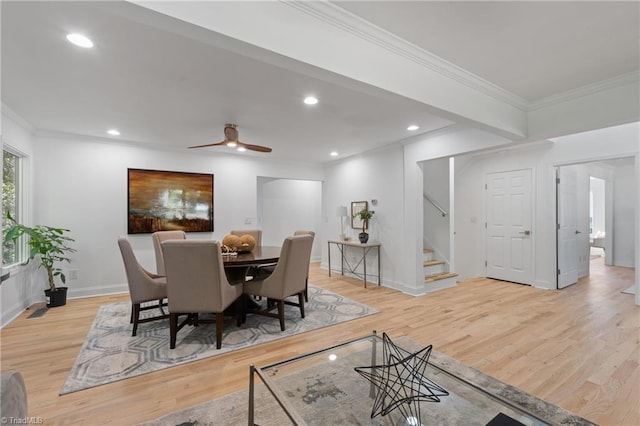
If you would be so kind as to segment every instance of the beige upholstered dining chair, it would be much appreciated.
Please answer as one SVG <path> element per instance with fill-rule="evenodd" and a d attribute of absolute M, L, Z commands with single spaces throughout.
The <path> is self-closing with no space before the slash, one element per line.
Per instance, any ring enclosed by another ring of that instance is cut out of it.
<path fill-rule="evenodd" d="M 150 272 L 143 268 L 138 262 L 129 241 L 123 237 L 119 237 L 118 242 L 124 264 L 132 306 L 131 318 L 130 320 L 133 324 L 132 336 L 136 336 L 138 324 L 155 320 L 167 318 L 168 316 L 162 308 L 167 305 L 162 301 L 167 298 L 167 294 L 166 279 L 162 276 Z M 144 310 L 153 309 L 158 307 L 162 315 L 141 319 L 140 312 Z M 144 302 L 158 301 L 158 305 L 140 305 Z"/>
<path fill-rule="evenodd" d="M 186 239 L 186 232 L 179 230 L 172 230 L 170 231 L 157 231 L 152 234 L 152 239 L 155 253 L 156 263 L 156 270 L 157 274 L 163 276 L 165 275 L 164 258 L 161 245 L 163 241 L 175 239 Z"/>
<path fill-rule="evenodd" d="M 255 239 L 256 243 L 256 247 L 260 247 L 262 244 L 262 231 L 258 229 L 248 229 L 244 230 L 231 230 L 229 234 L 239 236 L 246 235 L 250 235 Z"/>
<path fill-rule="evenodd" d="M 262 280 L 258 278 L 243 284 L 245 293 L 268 298 L 266 309 L 252 313 L 280 319 L 281 330 L 285 331 L 284 312 L 284 305 L 289 304 L 300 308 L 301 317 L 304 318 L 304 292 L 313 241 L 312 235 L 301 235 L 286 238 L 281 249 L 280 257 L 272 273 Z M 298 295 L 298 303 L 284 299 L 294 295 Z M 270 312 L 277 307 L 277 314 Z"/>
<path fill-rule="evenodd" d="M 314 231 L 306 230 L 297 230 L 294 232 L 294 236 L 303 235 L 311 235 L 314 239 L 315 237 L 315 233 Z M 307 264 L 307 278 L 305 281 L 305 286 L 304 297 L 306 302 L 308 302 L 308 282 L 309 268 L 309 264 Z M 312 244 L 313 246 L 313 242 L 312 240 Z"/>
<path fill-rule="evenodd" d="M 168 240 L 161 243 L 164 255 L 168 297 L 169 301 L 170 335 L 170 348 L 174 349 L 176 345 L 177 332 L 187 324 L 211 322 L 201 320 L 197 315 L 201 313 L 214 313 L 216 328 L 216 347 L 220 350 L 224 323 L 224 311 L 237 299 L 242 296 L 243 290 L 242 285 L 231 286 L 226 278 L 220 246 L 220 242 L 209 240 Z M 237 319 L 239 324 L 242 318 L 242 309 L 237 309 Z M 178 316 L 187 314 L 187 318 L 178 325 Z M 241 302 L 238 307 L 242 308 Z"/>

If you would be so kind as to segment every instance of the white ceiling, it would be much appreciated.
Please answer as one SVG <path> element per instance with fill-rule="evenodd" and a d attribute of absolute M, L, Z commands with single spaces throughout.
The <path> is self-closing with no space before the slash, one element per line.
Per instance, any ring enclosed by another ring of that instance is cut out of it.
<path fill-rule="evenodd" d="M 221 140 L 225 122 L 237 123 L 241 141 L 273 147 L 272 154 L 246 153 L 267 158 L 322 163 L 335 160 L 327 154 L 336 149 L 342 158 L 393 143 L 411 136 L 405 129 L 411 122 L 421 125 L 420 133 L 447 126 L 452 122 L 436 116 L 432 107 L 268 52 L 256 50 L 220 35 L 129 3 L 117 2 L 2 2 L 2 103 L 40 130 L 106 138 L 106 129 L 116 126 L 123 135 L 114 139 L 178 149 Z M 338 2 L 342 7 L 403 38 L 527 100 L 534 100 L 638 69 L 638 4 L 525 2 Z M 64 36 L 73 30 L 91 35 L 96 47 L 86 51 L 69 44 Z M 311 108 L 301 103 L 306 94 L 315 94 L 321 102 Z M 200 150 L 213 155 L 225 147 Z"/>
<path fill-rule="evenodd" d="M 496 1 L 492 2 L 474 1 L 339 1 L 339 6 L 404 39 L 529 101 L 536 100 L 637 70 L 640 62 L 640 3 L 633 1 L 623 2 L 601 1 Z"/>

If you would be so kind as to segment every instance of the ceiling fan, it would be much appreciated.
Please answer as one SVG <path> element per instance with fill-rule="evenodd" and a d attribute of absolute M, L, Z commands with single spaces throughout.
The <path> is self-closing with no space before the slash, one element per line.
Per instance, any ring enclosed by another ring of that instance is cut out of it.
<path fill-rule="evenodd" d="M 243 151 L 250 150 L 259 152 L 263 152 L 267 153 L 272 151 L 271 148 L 259 145 L 246 144 L 238 140 L 238 134 L 237 125 L 233 124 L 225 124 L 224 132 L 225 140 L 220 142 L 200 145 L 195 146 L 191 146 L 188 148 L 197 148 L 213 146 L 220 146 L 224 145 L 230 147 L 234 147 L 238 149 L 236 150 Z"/>

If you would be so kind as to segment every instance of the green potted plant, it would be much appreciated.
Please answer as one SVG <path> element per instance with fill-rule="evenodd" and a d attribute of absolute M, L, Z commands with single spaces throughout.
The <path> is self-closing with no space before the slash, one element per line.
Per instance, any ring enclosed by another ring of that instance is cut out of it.
<path fill-rule="evenodd" d="M 61 268 L 57 266 L 60 262 L 70 262 L 68 254 L 77 251 L 67 244 L 76 240 L 64 234 L 70 231 L 66 229 L 39 225 L 31 227 L 20 224 L 8 213 L 7 220 L 13 224 L 6 232 L 3 240 L 5 244 L 15 244 L 19 238 L 26 234 L 27 238 L 27 243 L 30 249 L 29 256 L 25 264 L 32 260 L 38 255 L 40 262 L 39 267 L 44 268 L 47 273 L 49 288 L 45 290 L 45 294 L 49 299 L 48 307 L 62 306 L 66 304 L 67 287 L 56 287 L 54 280 L 55 277 L 59 277 L 62 283 L 66 284 L 66 278 Z"/>
<path fill-rule="evenodd" d="M 367 243 L 369 236 L 367 232 L 369 220 L 373 217 L 375 211 L 365 208 L 356 213 L 353 217 L 359 217 L 362 222 L 362 232 L 358 236 L 361 243 Z"/>

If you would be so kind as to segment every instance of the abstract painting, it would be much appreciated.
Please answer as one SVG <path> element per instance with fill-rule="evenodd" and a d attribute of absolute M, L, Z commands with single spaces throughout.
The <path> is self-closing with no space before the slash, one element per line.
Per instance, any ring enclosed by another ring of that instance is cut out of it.
<path fill-rule="evenodd" d="M 128 169 L 128 234 L 149 233 L 166 230 L 182 230 L 186 232 L 213 232 L 213 210 L 214 176 L 209 174 L 135 169 Z"/>

